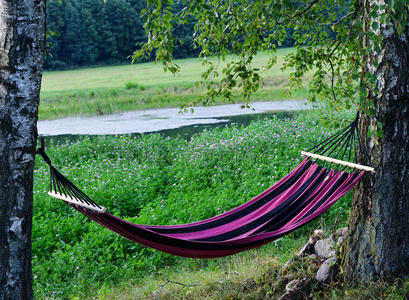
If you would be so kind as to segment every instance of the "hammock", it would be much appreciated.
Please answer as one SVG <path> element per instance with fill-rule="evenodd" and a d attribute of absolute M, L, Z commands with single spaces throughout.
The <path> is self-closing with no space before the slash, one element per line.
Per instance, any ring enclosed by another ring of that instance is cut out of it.
<path fill-rule="evenodd" d="M 352 124 L 306 152 L 302 152 L 306 157 L 298 166 L 282 179 L 262 193 L 249 201 L 229 211 L 206 220 L 187 224 L 163 226 L 158 226 L 134 224 L 119 218 L 107 212 L 105 208 L 97 204 L 57 170 L 53 167 L 49 158 L 45 153 L 43 140 L 38 152 L 50 167 L 50 196 L 63 200 L 87 217 L 114 232 L 130 240 L 145 246 L 175 255 L 196 258 L 212 258 L 226 256 L 257 247 L 275 240 L 291 232 L 316 218 L 328 209 L 340 198 L 353 188 L 366 171 L 373 171 L 373 168 L 344 161 L 345 155 L 350 159 L 353 152 L 357 155 L 357 145 L 359 141 L 358 117 Z M 343 170 L 332 169 L 333 163 L 345 166 Z M 345 168 L 361 169 L 360 172 L 345 172 Z M 324 166 L 319 165 L 312 158 L 324 160 Z M 321 154 L 333 154 L 337 152 L 332 159 Z M 320 152 L 320 156 L 309 152 L 314 150 Z"/>

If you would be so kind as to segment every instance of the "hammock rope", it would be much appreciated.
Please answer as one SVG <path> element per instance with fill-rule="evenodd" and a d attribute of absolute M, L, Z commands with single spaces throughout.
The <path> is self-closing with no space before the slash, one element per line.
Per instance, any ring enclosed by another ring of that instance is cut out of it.
<path fill-rule="evenodd" d="M 107 212 L 106 208 L 95 202 L 55 168 L 44 150 L 44 141 L 41 139 L 41 146 L 37 152 L 50 167 L 50 188 L 49 195 L 64 201 L 89 218 L 116 233 L 130 240 L 149 247 L 172 254 L 180 256 L 200 258 L 209 258 L 225 256 L 260 246 L 277 239 L 293 231 L 316 218 L 328 209 L 340 198 L 353 188 L 366 171 L 373 171 L 371 168 L 354 163 L 346 162 L 340 163 L 345 167 L 341 170 L 326 168 L 317 164 L 318 158 L 326 157 L 331 166 L 346 157 L 351 158 L 356 151 L 357 146 L 360 142 L 357 134 L 358 118 L 348 126 L 302 154 L 315 157 L 315 162 L 308 156 L 293 170 L 282 179 L 262 193 L 249 201 L 225 213 L 205 220 L 186 224 L 162 226 L 134 224 L 121 219 Z M 343 170 L 348 167 L 364 170 L 357 172 L 353 171 L 347 172 Z M 323 156 L 335 153 L 334 158 Z M 309 151 L 319 151 L 318 155 Z"/>

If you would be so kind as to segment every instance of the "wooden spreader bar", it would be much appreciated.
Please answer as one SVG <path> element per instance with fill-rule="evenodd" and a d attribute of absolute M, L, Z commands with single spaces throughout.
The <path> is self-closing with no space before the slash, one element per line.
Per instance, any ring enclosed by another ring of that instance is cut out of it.
<path fill-rule="evenodd" d="M 375 171 L 375 169 L 371 167 L 353 163 L 324 156 L 308 152 L 302 151 L 301 150 L 301 155 L 310 157 L 337 164 L 353 168 L 361 170 L 368 171 L 374 173 Z"/>
<path fill-rule="evenodd" d="M 104 207 L 99 207 L 90 205 L 84 202 L 79 201 L 74 198 L 67 197 L 64 195 L 51 191 L 47 193 L 52 197 L 80 206 L 99 213 L 105 213 L 107 209 Z"/>

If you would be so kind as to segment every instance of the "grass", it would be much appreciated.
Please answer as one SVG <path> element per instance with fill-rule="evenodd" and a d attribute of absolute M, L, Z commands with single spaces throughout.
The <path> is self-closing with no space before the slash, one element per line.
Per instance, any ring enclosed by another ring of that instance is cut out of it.
<path fill-rule="evenodd" d="M 75 141 L 66 140 L 48 143 L 47 151 L 56 166 L 88 194 L 114 214 L 135 223 L 170 224 L 194 221 L 210 217 L 240 204 L 261 192 L 286 174 L 300 162 L 299 151 L 308 148 L 335 130 L 334 122 L 322 125 L 314 114 L 305 113 L 293 119 L 270 119 L 254 122 L 248 126 L 208 130 L 194 136 L 188 141 L 181 138 L 172 139 L 156 134 L 137 137 L 126 136 L 86 138 Z M 34 291 L 36 299 L 156 299 L 159 295 L 161 299 L 260 299 L 264 297 L 275 298 L 284 291 L 286 274 L 283 265 L 306 240 L 313 229 L 320 228 L 327 233 L 346 224 L 351 202 L 351 195 L 342 198 L 320 218 L 277 241 L 256 249 L 225 258 L 202 260 L 176 257 L 143 247 L 122 238 L 90 221 L 61 202 L 47 196 L 48 177 L 46 165 L 38 159 L 35 169 L 35 182 L 33 228 L 33 261 Z M 322 287 L 313 286 L 314 297 L 320 299 L 404 299 L 409 292 L 409 281 L 403 279 L 392 283 L 383 282 L 360 287 L 352 287 L 340 283 Z M 310 272 L 308 259 L 297 264 L 296 276 Z"/>
<path fill-rule="evenodd" d="M 98 292 L 98 299 L 153 299 L 157 298 L 166 299 L 179 299 L 183 298 L 194 299 L 214 299 L 218 298 L 233 299 L 238 299 L 237 296 L 242 295 L 244 290 L 248 292 L 261 283 L 260 279 L 262 275 L 272 270 L 278 270 L 282 264 L 277 258 L 272 255 L 272 247 L 264 247 L 263 250 L 255 251 L 233 257 L 204 267 L 180 266 L 162 269 L 159 276 L 149 276 L 143 279 L 140 283 L 132 284 L 129 282 L 121 287 L 101 289 Z M 267 295 L 260 288 L 258 292 L 252 291 L 253 296 L 259 295 L 259 299 Z M 298 241 L 294 241 L 294 246 L 300 243 Z"/>
<path fill-rule="evenodd" d="M 285 286 L 290 280 L 307 276 L 314 277 L 317 269 L 310 269 L 311 261 L 307 258 L 297 261 L 291 270 L 284 267 L 283 258 L 287 258 L 289 253 L 293 253 L 300 248 L 304 240 L 300 239 L 288 239 L 289 245 L 279 253 L 276 247 L 265 247 L 261 249 L 232 257 L 223 261 L 206 266 L 197 268 L 181 266 L 163 269 L 159 275 L 146 277 L 138 282 L 126 282 L 114 287 L 102 286 L 95 295 L 89 297 L 89 299 L 120 300 L 139 299 L 278 299 L 285 291 Z M 309 294 L 296 299 L 375 299 L 405 300 L 409 295 L 409 282 L 406 278 L 392 282 L 379 282 L 356 286 L 351 286 L 341 282 L 324 285 L 313 283 Z"/>
<path fill-rule="evenodd" d="M 39 119 L 53 119 L 61 117 L 83 115 L 81 116 L 108 114 L 121 111 L 166 107 L 176 107 L 196 99 L 204 94 L 204 89 L 194 85 L 200 78 L 201 72 L 205 70 L 200 60 L 191 58 L 176 61 L 182 68 L 180 74 L 175 75 L 164 73 L 161 65 L 153 63 L 144 63 L 132 65 L 125 65 L 108 67 L 88 68 L 66 71 L 60 71 L 44 72 L 41 93 L 41 101 L 39 109 Z M 278 63 L 270 70 L 262 72 L 265 84 L 263 89 L 259 90 L 253 97 L 253 101 L 279 100 L 290 96 L 285 93 L 285 85 L 288 79 L 289 71 L 281 71 L 283 60 L 289 49 L 279 49 L 277 53 Z M 267 55 L 261 54 L 255 58 L 254 65 L 260 67 L 266 64 L 268 59 Z M 302 89 L 291 94 L 292 99 L 306 99 L 306 90 Z M 238 92 L 234 96 L 235 101 L 242 101 Z M 224 99 L 217 99 L 217 103 L 222 103 Z M 226 62 L 221 62 L 220 70 L 223 66 Z"/>
<path fill-rule="evenodd" d="M 216 129 L 195 135 L 189 142 L 181 138 L 170 139 L 157 134 L 138 137 L 127 136 L 87 138 L 76 141 L 49 142 L 47 150 L 55 165 L 88 194 L 113 213 L 132 222 L 150 224 L 174 224 L 204 219 L 235 207 L 261 192 L 286 174 L 300 162 L 299 151 L 307 148 L 329 134 L 332 127 L 319 125 L 316 118 L 299 117 L 295 119 L 271 119 L 255 122 L 245 128 L 237 127 Z M 144 278 L 161 276 L 169 267 L 185 268 L 186 272 L 203 272 L 197 270 L 225 269 L 236 260 L 252 260 L 254 256 L 263 255 L 282 261 L 291 255 L 313 228 L 334 224 L 335 217 L 342 221 L 347 219 L 350 198 L 344 198 L 324 217 L 277 242 L 253 251 L 228 258 L 212 260 L 195 260 L 176 257 L 143 247 L 122 238 L 88 220 L 62 203 L 47 196 L 48 178 L 46 165 L 37 160 L 35 171 L 33 254 L 34 292 L 37 298 L 82 298 L 104 293 L 123 283 L 127 286 L 148 286 Z"/>

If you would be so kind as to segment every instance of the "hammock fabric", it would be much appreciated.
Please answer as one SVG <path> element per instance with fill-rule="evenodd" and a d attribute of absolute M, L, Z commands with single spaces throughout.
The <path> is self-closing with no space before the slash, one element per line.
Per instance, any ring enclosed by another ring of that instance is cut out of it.
<path fill-rule="evenodd" d="M 355 186 L 364 173 L 330 169 L 320 166 L 309 158 L 305 158 L 297 167 L 281 180 L 265 191 L 251 200 L 232 210 L 206 220 L 187 224 L 163 226 L 139 225 L 128 222 L 108 213 L 80 190 L 57 170 L 51 164 L 43 145 L 38 151 L 50 166 L 50 195 L 63 200 L 92 220 L 128 239 L 142 245 L 175 255 L 196 258 L 212 258 L 226 256 L 263 245 L 279 238 L 315 219 L 328 209 L 341 197 Z M 345 139 L 345 135 L 340 134 L 339 139 Z M 351 127 L 348 132 L 348 137 L 352 132 Z"/>

